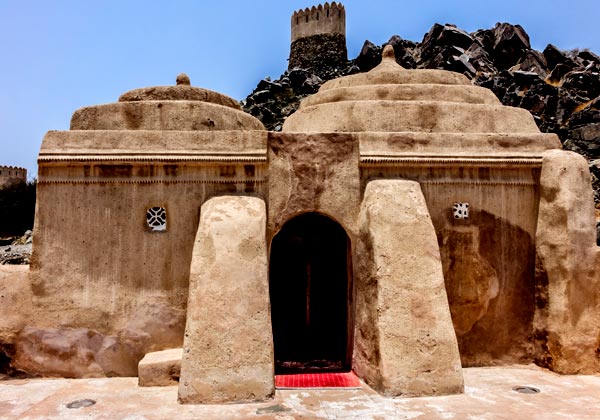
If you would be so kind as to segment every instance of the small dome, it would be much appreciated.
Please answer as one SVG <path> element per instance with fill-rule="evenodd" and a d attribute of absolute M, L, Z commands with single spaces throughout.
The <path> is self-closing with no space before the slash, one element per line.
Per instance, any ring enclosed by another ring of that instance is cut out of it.
<path fill-rule="evenodd" d="M 254 117 L 242 111 L 238 102 L 227 96 L 207 89 L 191 86 L 189 77 L 183 73 L 177 76 L 177 86 L 158 86 L 135 89 L 122 94 L 117 103 L 98 105 L 81 108 L 74 113 L 71 120 L 71 130 L 168 130 L 191 131 L 234 130 L 266 130 L 261 122 Z"/>
<path fill-rule="evenodd" d="M 406 70 L 396 63 L 392 46 L 387 45 L 384 50 L 381 64 L 369 72 L 349 76 L 329 81 L 322 86 L 318 93 L 303 100 L 299 109 L 286 120 L 282 130 L 289 132 L 428 132 L 453 133 L 540 133 L 530 113 L 523 109 L 503 106 L 491 90 L 472 85 L 464 75 L 442 70 Z"/>

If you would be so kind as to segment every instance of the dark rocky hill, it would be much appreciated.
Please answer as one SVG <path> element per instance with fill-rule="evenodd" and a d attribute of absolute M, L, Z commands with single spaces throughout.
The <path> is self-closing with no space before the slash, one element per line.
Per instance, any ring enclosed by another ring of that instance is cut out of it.
<path fill-rule="evenodd" d="M 380 63 L 383 46 L 390 44 L 394 47 L 398 63 L 407 68 L 437 68 L 463 73 L 475 84 L 491 89 L 504 105 L 526 108 L 532 113 L 541 131 L 556 133 L 560 138 L 564 148 L 584 155 L 589 161 L 594 185 L 596 206 L 600 209 L 600 57 L 589 50 L 563 51 L 551 44 L 541 52 L 531 48 L 529 37 L 522 26 L 499 22 L 494 28 L 468 33 L 452 25 L 435 24 L 419 43 L 392 36 L 386 44 L 379 47 L 366 40 L 358 57 L 344 63 L 338 61 L 334 66 L 326 60 L 307 60 L 303 68 L 291 68 L 276 80 L 262 79 L 256 88 L 242 103 L 244 110 L 259 118 L 269 130 L 279 131 L 285 118 L 296 110 L 301 99 L 316 92 L 325 81 L 341 76 L 368 71 Z"/>

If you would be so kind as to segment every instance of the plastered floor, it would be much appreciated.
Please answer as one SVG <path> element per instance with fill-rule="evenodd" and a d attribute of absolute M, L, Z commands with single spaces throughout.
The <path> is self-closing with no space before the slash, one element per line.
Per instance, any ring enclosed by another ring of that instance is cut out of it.
<path fill-rule="evenodd" d="M 203 420 L 220 419 L 398 419 L 538 419 L 542 420 L 561 419 L 600 419 L 600 376 L 560 376 L 538 368 L 525 366 L 510 368 L 464 368 L 465 394 L 452 396 L 420 398 L 383 398 L 364 385 L 362 390 L 323 390 L 303 391 L 293 390 L 277 391 L 275 399 L 266 403 L 198 406 L 184 406 L 177 404 L 177 387 L 158 388 L 137 388 L 137 378 L 85 379 L 75 380 L 56 379 L 14 380 L 0 380 L 0 419 L 125 419 L 129 420 L 158 419 L 199 419 Z M 96 405 L 71 410 L 65 406 L 70 402 L 85 398 L 96 400 Z M 542 391 L 538 394 L 520 394 L 511 389 L 520 385 L 534 386 Z"/>

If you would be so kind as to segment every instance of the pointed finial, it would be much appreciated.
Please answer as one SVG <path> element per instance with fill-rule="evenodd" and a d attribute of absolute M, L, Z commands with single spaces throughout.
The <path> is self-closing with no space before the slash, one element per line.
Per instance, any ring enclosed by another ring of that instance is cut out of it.
<path fill-rule="evenodd" d="M 395 72 L 405 70 L 402 66 L 397 63 L 393 46 L 388 44 L 384 48 L 382 54 L 382 58 L 381 62 L 378 66 L 371 70 L 371 72 L 388 72 L 390 71 Z"/>
<path fill-rule="evenodd" d="M 190 79 L 188 75 L 184 73 L 180 73 L 176 78 L 176 85 L 190 85 Z"/>
<path fill-rule="evenodd" d="M 384 48 L 382 55 L 382 61 L 392 60 L 395 64 L 396 61 L 395 54 L 393 46 L 388 44 Z"/>

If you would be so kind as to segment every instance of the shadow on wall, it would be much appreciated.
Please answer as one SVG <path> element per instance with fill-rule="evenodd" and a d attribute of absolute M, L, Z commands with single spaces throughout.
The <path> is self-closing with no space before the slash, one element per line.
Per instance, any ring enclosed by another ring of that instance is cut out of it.
<path fill-rule="evenodd" d="M 484 211 L 472 211 L 469 217 L 469 224 L 460 226 L 449 216 L 450 223 L 438 233 L 446 286 L 453 322 L 456 331 L 463 367 L 490 365 L 499 360 L 511 363 L 530 363 L 534 358 L 530 338 L 532 333 L 535 308 L 544 306 L 545 302 L 540 299 L 544 291 L 543 284 L 536 288 L 535 271 L 535 248 L 533 239 L 527 232 L 503 219 Z"/>

